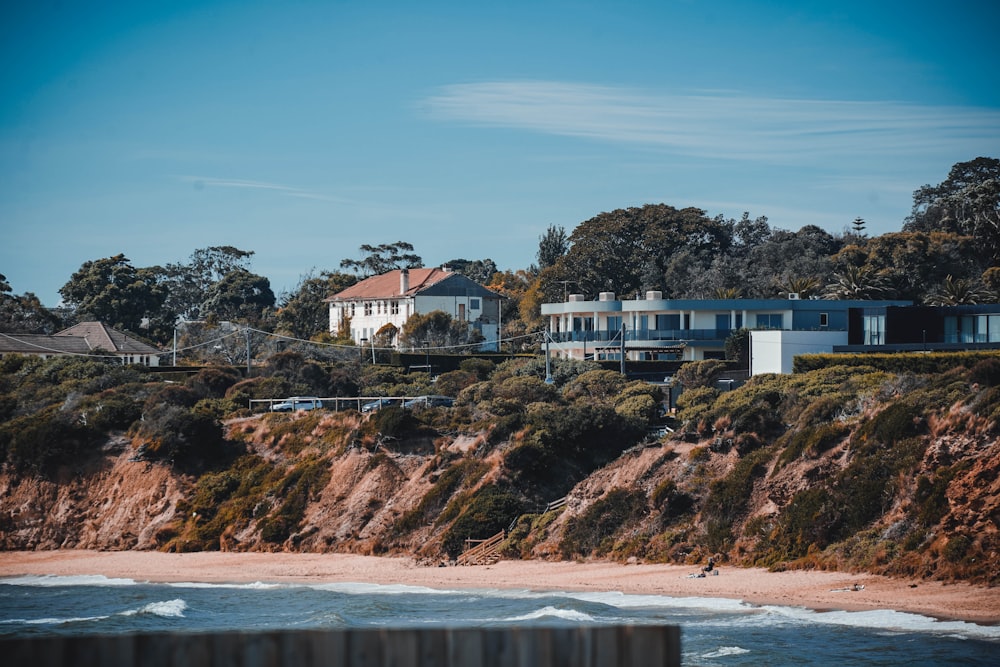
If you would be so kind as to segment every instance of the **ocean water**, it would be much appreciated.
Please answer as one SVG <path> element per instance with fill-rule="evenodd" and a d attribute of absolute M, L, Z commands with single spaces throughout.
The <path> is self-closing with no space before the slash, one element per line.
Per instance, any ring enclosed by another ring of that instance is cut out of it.
<path fill-rule="evenodd" d="M 398 585 L 390 586 L 360 583 L 299 585 L 259 583 L 247 584 L 157 584 L 97 576 L 0 578 L 0 637 L 155 632 L 345 628 L 358 627 L 482 627 L 524 625 L 562 625 L 674 624 L 681 627 L 683 665 L 1000 665 L 1000 627 L 941 620 L 895 611 L 819 612 L 793 607 L 749 605 L 736 600 L 599 593 L 543 592 L 508 590 L 443 590 Z"/>

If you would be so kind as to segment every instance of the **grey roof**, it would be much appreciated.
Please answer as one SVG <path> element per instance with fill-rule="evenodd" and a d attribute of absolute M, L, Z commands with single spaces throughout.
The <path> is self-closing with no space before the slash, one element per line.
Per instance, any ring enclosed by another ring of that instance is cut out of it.
<path fill-rule="evenodd" d="M 12 334 L 0 333 L 0 353 L 41 354 L 89 354 L 95 352 L 106 352 L 117 355 L 160 355 L 162 351 L 134 337 L 111 328 L 101 322 L 84 322 L 52 335 L 30 334 Z"/>

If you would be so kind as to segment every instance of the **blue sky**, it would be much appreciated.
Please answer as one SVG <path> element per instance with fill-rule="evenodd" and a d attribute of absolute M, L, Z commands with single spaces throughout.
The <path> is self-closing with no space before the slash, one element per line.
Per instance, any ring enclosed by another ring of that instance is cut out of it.
<path fill-rule="evenodd" d="M 660 202 L 732 217 L 766 215 L 777 228 L 796 230 L 809 223 L 839 234 L 859 215 L 872 235 L 899 230 L 918 186 L 942 181 L 955 162 L 1000 155 L 1000 53 L 995 37 L 1000 5 L 980 2 L 732 2 L 660 1 L 576 2 L 309 2 L 47 2 L 4 3 L 0 14 L 0 269 L 16 293 L 35 292 L 47 306 L 59 303 L 58 290 L 85 261 L 124 253 L 136 267 L 186 261 L 195 249 L 224 244 L 255 252 L 251 269 L 269 278 L 276 292 L 293 289 L 309 271 L 334 270 L 361 245 L 409 241 L 428 266 L 456 258 L 493 259 L 502 270 L 533 264 L 539 238 L 550 224 L 572 228 L 603 211 Z"/>

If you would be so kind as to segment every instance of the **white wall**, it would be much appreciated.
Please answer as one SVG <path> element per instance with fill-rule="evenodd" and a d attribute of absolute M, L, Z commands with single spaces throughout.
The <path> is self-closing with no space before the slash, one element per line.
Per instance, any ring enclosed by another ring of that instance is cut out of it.
<path fill-rule="evenodd" d="M 834 345 L 846 345 L 848 341 L 847 331 L 794 331 L 772 330 L 750 330 L 750 339 L 751 375 L 770 373 L 791 373 L 794 356 L 803 354 L 832 352 Z"/>

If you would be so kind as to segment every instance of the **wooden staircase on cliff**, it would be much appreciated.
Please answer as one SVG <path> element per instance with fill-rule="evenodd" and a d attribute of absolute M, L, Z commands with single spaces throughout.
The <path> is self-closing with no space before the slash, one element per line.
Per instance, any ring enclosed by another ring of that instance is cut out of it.
<path fill-rule="evenodd" d="M 505 531 L 501 531 L 493 536 L 484 540 L 476 540 L 468 539 L 465 541 L 466 549 L 457 559 L 457 565 L 483 565 L 496 563 L 500 560 L 499 549 L 500 545 L 505 537 Z"/>

